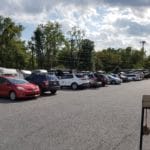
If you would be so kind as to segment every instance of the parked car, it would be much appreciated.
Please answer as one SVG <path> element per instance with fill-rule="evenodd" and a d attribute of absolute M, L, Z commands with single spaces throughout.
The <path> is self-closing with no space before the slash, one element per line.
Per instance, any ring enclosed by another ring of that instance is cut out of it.
<path fill-rule="evenodd" d="M 28 81 L 21 79 L 14 78 L 10 76 L 0 76 L 0 96 L 8 97 L 12 100 L 14 100 L 18 98 L 22 98 L 33 97 L 39 96 L 40 92 L 40 90 L 38 86 L 30 83 Z"/>
<path fill-rule="evenodd" d="M 106 76 L 108 75 L 96 73 L 94 74 L 96 77 L 98 82 L 101 82 L 102 86 L 106 86 L 105 85 L 110 83 L 109 78 Z"/>
<path fill-rule="evenodd" d="M 113 75 L 108 75 L 108 76 L 110 80 L 110 84 L 121 84 L 122 80 L 120 78 L 112 76 Z"/>
<path fill-rule="evenodd" d="M 33 70 L 32 73 L 48 73 L 48 71 L 44 69 L 35 69 L 37 70 Z"/>
<path fill-rule="evenodd" d="M 150 77 L 150 73 L 149 72 L 145 72 L 147 73 L 144 73 L 144 77 L 145 79 L 149 79 Z"/>
<path fill-rule="evenodd" d="M 142 80 L 140 74 L 127 74 L 128 79 L 131 81 L 138 81 Z"/>
<path fill-rule="evenodd" d="M 121 78 L 119 79 L 122 79 L 122 82 L 129 82 L 130 81 L 127 76 L 126 73 L 122 72 L 121 72 L 117 75 Z"/>
<path fill-rule="evenodd" d="M 118 78 L 122 80 L 122 82 L 128 82 L 129 81 L 126 75 L 122 73 L 117 74 L 111 73 L 111 75 Z"/>
<path fill-rule="evenodd" d="M 122 78 L 122 82 L 129 82 L 130 81 L 126 75 L 124 75 L 120 74 L 119 76 L 121 80 Z"/>
<path fill-rule="evenodd" d="M 71 73 L 73 74 L 64 74 L 63 76 L 59 77 L 59 82 L 61 87 L 70 87 L 74 90 L 78 89 L 80 87 L 89 87 L 89 81 L 85 75 L 81 74 L 77 74 Z"/>
<path fill-rule="evenodd" d="M 101 81 L 99 82 L 98 83 L 97 77 L 93 74 L 95 73 L 91 73 L 87 74 L 87 75 L 89 79 L 89 80 L 90 87 L 99 87 L 101 85 Z"/>
<path fill-rule="evenodd" d="M 17 77 L 18 75 L 18 73 L 16 69 L 8 68 L 6 68 L 0 67 L 0 75 L 8 76 L 12 76 Z"/>
<path fill-rule="evenodd" d="M 40 93 L 43 94 L 45 92 L 49 91 L 53 94 L 55 94 L 60 87 L 59 82 L 59 81 L 52 76 L 46 73 L 32 73 L 31 75 L 26 78 L 27 81 L 28 79 L 28 81 L 37 85 L 38 85 L 40 89 Z"/>

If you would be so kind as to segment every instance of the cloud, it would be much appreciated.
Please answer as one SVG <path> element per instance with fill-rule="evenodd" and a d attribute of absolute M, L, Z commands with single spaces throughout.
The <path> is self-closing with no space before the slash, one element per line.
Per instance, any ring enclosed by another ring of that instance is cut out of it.
<path fill-rule="evenodd" d="M 149 7 L 150 5 L 150 1 L 148 0 L 106 0 L 102 2 L 106 3 L 104 4 L 108 4 L 114 6 L 123 6 L 138 7 Z"/>
<path fill-rule="evenodd" d="M 44 23 L 44 24 L 48 21 L 57 21 L 62 25 L 62 29 L 65 33 L 70 30 L 73 26 L 77 26 L 86 32 L 86 37 L 95 42 L 96 50 L 99 50 L 103 48 L 112 47 L 116 48 L 130 46 L 140 47 L 139 40 L 147 40 L 150 36 L 149 37 L 150 31 L 150 0 L 42 0 L 44 1 L 38 0 L 1 0 L 0 11 L 0 15 L 7 16 L 11 17 L 15 22 L 20 23 L 25 26 L 25 40 L 31 37 L 33 33 L 34 28 L 39 24 Z"/>
<path fill-rule="evenodd" d="M 68 6 L 74 5 L 75 7 L 79 9 L 80 8 L 84 10 L 85 9 L 90 6 L 91 7 L 102 6 L 107 5 L 115 7 L 119 6 L 120 7 L 126 7 L 126 6 L 134 8 L 135 7 L 141 7 L 139 8 L 145 7 L 149 7 L 150 5 L 150 1 L 148 0 L 41 0 L 43 1 L 39 0 L 1 0 L 0 10 L 2 10 L 7 14 L 12 13 L 10 14 L 20 13 L 35 14 L 39 14 L 44 11 L 48 12 L 52 9 L 58 6 L 58 5 L 62 5 L 63 7 Z"/>
<path fill-rule="evenodd" d="M 118 28 L 121 29 L 125 29 L 124 32 L 125 35 L 125 31 L 131 36 L 148 36 L 150 33 L 150 23 L 149 23 L 145 25 L 139 23 L 128 19 L 118 19 L 115 23 L 114 25 Z"/>

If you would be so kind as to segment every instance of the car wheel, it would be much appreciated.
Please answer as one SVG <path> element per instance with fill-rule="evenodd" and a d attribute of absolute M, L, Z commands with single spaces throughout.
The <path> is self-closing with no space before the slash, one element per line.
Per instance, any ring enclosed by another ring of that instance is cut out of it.
<path fill-rule="evenodd" d="M 16 93 L 13 91 L 11 91 L 9 95 L 10 100 L 14 101 L 15 99 L 16 101 Z"/>
<path fill-rule="evenodd" d="M 73 83 L 71 86 L 72 89 L 75 90 L 79 87 L 78 86 L 76 83 Z"/>
<path fill-rule="evenodd" d="M 58 91 L 56 90 L 51 90 L 51 93 L 54 94 Z"/>

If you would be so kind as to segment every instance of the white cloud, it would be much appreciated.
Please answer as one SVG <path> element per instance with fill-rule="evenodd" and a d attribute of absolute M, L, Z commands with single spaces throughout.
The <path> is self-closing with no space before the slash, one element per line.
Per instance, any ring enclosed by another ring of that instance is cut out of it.
<path fill-rule="evenodd" d="M 150 30 L 150 1 L 146 0 L 128 0 L 124 1 L 120 0 L 75 0 L 42 0 L 44 1 L 38 0 L 1 0 L 0 11 L 0 15 L 6 16 L 10 16 L 12 18 L 17 22 L 28 25 L 37 25 L 42 23 L 46 23 L 48 21 L 56 21 L 62 24 L 63 31 L 66 32 L 74 26 L 78 26 L 86 32 L 86 37 L 94 41 L 95 42 L 96 50 L 99 50 L 103 48 L 112 47 L 117 47 L 115 48 L 130 46 L 136 47 L 140 47 L 139 40 L 145 40 L 148 42 Z M 150 48 L 150 46 L 147 42 L 147 47 Z M 28 28 L 28 26 L 25 27 Z"/>

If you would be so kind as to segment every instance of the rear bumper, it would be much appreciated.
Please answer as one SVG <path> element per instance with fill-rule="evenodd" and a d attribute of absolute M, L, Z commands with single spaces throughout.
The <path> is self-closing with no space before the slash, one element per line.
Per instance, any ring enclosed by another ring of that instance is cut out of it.
<path fill-rule="evenodd" d="M 49 86 L 51 87 L 41 88 L 43 92 L 54 90 L 59 90 L 60 88 L 60 86 Z"/>

